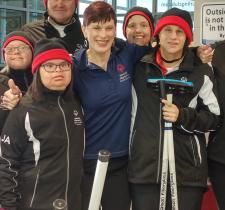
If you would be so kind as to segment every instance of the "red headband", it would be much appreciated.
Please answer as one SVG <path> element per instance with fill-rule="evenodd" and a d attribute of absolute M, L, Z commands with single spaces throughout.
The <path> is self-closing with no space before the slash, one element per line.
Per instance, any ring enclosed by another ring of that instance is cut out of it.
<path fill-rule="evenodd" d="M 32 64 L 32 73 L 34 74 L 36 72 L 40 65 L 49 60 L 56 59 L 61 59 L 65 60 L 71 64 L 72 64 L 72 60 L 70 56 L 66 50 L 62 49 L 52 49 L 43 52 L 39 54 L 35 57 L 34 58 Z"/>
<path fill-rule="evenodd" d="M 2 47 L 4 61 L 5 59 L 5 55 L 4 48 L 6 48 L 8 44 L 12 41 L 18 40 L 23 42 L 29 46 L 31 49 L 33 54 L 34 49 L 32 45 L 27 39 L 22 36 L 13 36 L 9 38 L 4 42 L 4 43 Z"/>
<path fill-rule="evenodd" d="M 126 33 L 126 29 L 128 22 L 131 17 L 135 15 L 139 15 L 144 16 L 147 20 L 149 24 L 150 28 L 150 33 L 152 36 L 153 32 L 153 26 L 151 21 L 149 17 L 144 12 L 140 11 L 134 11 L 130 13 L 129 13 L 124 21 L 123 29 L 123 33 L 126 38 L 127 38 Z"/>

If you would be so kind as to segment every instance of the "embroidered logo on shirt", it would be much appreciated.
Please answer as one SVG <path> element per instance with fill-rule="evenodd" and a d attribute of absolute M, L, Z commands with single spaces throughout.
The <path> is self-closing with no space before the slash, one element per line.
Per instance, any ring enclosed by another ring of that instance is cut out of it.
<path fill-rule="evenodd" d="M 6 143 L 10 145 L 10 137 L 5 135 L 4 135 L 2 139 L 1 137 L 1 141 L 4 143 Z"/>
<path fill-rule="evenodd" d="M 119 73 L 123 73 L 125 70 L 125 68 L 123 64 L 118 64 L 117 66 L 117 70 Z"/>
<path fill-rule="evenodd" d="M 117 72 L 121 74 L 119 75 L 120 77 L 120 82 L 123 82 L 130 79 L 130 75 L 125 71 L 125 66 L 122 64 L 118 64 L 117 67 Z"/>
<path fill-rule="evenodd" d="M 76 110 L 73 111 L 74 120 L 74 124 L 79 126 L 80 125 L 84 124 L 82 123 L 82 119 L 78 116 L 79 114 L 80 113 Z"/>

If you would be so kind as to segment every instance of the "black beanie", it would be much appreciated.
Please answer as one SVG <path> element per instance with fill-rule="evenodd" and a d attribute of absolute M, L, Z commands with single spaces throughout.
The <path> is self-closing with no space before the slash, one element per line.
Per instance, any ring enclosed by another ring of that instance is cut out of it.
<path fill-rule="evenodd" d="M 150 34 L 152 35 L 154 31 L 154 19 L 151 12 L 146 8 L 145 7 L 135 6 L 128 10 L 126 14 L 125 15 L 123 23 L 123 33 L 126 38 L 127 38 L 126 33 L 126 28 L 130 18 L 135 15 L 140 15 L 146 18 L 149 24 L 150 28 Z"/>
<path fill-rule="evenodd" d="M 163 13 L 156 25 L 154 34 L 155 38 L 160 32 L 164 26 L 169 25 L 175 25 L 181 27 L 185 33 L 189 42 L 190 43 L 191 43 L 193 39 L 193 35 L 192 31 L 193 25 L 190 13 L 185 10 L 182 10 L 178 8 L 172 8 Z"/>
<path fill-rule="evenodd" d="M 15 31 L 10 33 L 6 36 L 6 37 L 3 43 L 2 48 L 2 49 L 6 48 L 8 44 L 12 41 L 18 40 L 23 42 L 29 46 L 30 46 L 30 47 L 32 51 L 33 54 L 34 48 L 34 42 L 25 32 L 21 31 Z M 4 56 L 4 50 L 3 52 L 3 58 Z"/>
<path fill-rule="evenodd" d="M 65 60 L 71 64 L 72 64 L 72 60 L 68 52 L 65 42 L 58 38 L 46 39 L 48 38 L 44 38 L 37 42 L 35 46 L 33 61 L 32 64 L 32 73 L 34 74 L 40 66 L 42 64 L 49 60 L 56 59 L 61 59 Z"/>

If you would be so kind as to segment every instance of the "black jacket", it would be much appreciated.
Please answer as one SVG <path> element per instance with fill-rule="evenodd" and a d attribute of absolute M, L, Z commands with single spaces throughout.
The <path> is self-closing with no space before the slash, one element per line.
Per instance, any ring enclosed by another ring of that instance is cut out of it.
<path fill-rule="evenodd" d="M 221 110 L 221 120 L 220 125 L 217 130 L 215 134 L 210 135 L 210 140 L 208 146 L 208 155 L 209 159 L 225 164 L 225 114 L 224 116 L 225 110 L 225 55 L 224 57 L 225 51 L 225 41 L 221 41 L 221 42 L 216 43 L 214 47 L 215 49 L 213 58 L 212 63 L 214 70 L 215 77 L 217 82 L 218 90 L 219 101 Z"/>
<path fill-rule="evenodd" d="M 212 71 L 208 65 L 198 65 L 199 61 L 191 51 L 188 51 L 180 65 L 179 70 L 170 73 L 165 76 L 166 78 L 181 79 L 194 82 L 193 92 L 184 94 L 176 93 L 173 94 L 173 103 L 177 105 L 180 111 L 178 120 L 173 126 L 175 155 L 177 178 L 178 186 L 206 186 L 207 174 L 206 142 L 204 132 L 215 128 L 218 120 L 219 108 L 217 98 L 212 90 L 213 84 Z M 129 179 L 133 183 L 154 183 L 152 184 L 160 183 L 161 177 L 162 150 L 163 142 L 163 121 L 161 115 L 162 106 L 159 97 L 159 93 L 148 87 L 147 78 L 162 77 L 162 74 L 160 70 L 153 69 L 151 65 L 156 65 L 154 62 L 154 53 L 143 58 L 141 62 L 137 66 L 135 73 L 133 82 L 136 93 L 136 98 L 134 95 L 134 110 L 133 114 L 134 118 L 134 124 L 132 136 L 130 144 Z"/>
<path fill-rule="evenodd" d="M 8 90 L 8 79 L 10 79 L 6 76 L 2 74 L 0 74 L 0 97 L 2 97 L 3 96 L 5 91 Z M 2 108 L 0 108 L 0 134 L 1 132 L 3 127 L 6 119 L 9 112 L 9 111 Z"/>
<path fill-rule="evenodd" d="M 44 19 L 24 25 L 21 30 L 26 32 L 34 41 L 35 43 L 41 39 L 44 38 L 60 38 L 60 35 L 58 31 L 49 23 L 48 18 L 48 14 L 46 13 Z M 74 14 L 74 17 L 75 21 L 65 27 L 64 31 L 66 35 L 65 36 L 61 38 L 67 45 L 67 46 L 69 53 L 73 54 L 76 50 L 81 48 L 81 47 L 84 43 L 84 36 L 81 29 L 81 25 L 77 14 Z"/>
<path fill-rule="evenodd" d="M 53 209 L 52 204 L 55 199 L 61 198 L 66 200 L 68 204 L 68 210 L 81 210 L 80 201 L 81 197 L 80 190 L 80 182 L 82 173 L 84 142 L 84 131 L 83 116 L 79 100 L 76 96 L 62 94 L 46 91 L 44 100 L 37 102 L 32 100 L 31 96 L 25 95 L 17 108 L 11 111 L 8 117 L 2 132 L 0 144 L 0 207 L 19 210 L 48 210 Z"/>
<path fill-rule="evenodd" d="M 4 92 L 8 90 L 9 88 L 7 83 L 9 79 L 13 79 L 16 85 L 19 87 L 23 94 L 25 94 L 27 90 L 33 79 L 33 76 L 31 72 L 31 69 L 23 70 L 17 70 L 9 69 L 8 66 L 5 66 L 0 72 L 0 95 L 1 97 L 4 93 Z M 1 133 L 4 123 L 7 117 L 9 112 L 8 110 L 0 109 L 0 133 Z"/>
<path fill-rule="evenodd" d="M 17 68 L 17 70 L 10 68 L 7 66 L 5 66 L 0 72 L 0 74 L 2 74 L 6 76 L 10 79 L 13 79 L 14 83 L 18 86 L 21 91 L 22 91 L 23 95 L 25 94 L 28 88 L 32 82 L 33 78 L 32 71 L 31 73 L 31 68 L 19 70 Z"/>

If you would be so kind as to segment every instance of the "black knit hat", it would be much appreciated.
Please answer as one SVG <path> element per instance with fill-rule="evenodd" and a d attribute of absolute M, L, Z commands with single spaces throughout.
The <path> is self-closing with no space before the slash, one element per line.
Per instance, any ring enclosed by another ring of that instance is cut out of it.
<path fill-rule="evenodd" d="M 146 8 L 145 7 L 135 6 L 128 10 L 124 18 L 123 25 L 123 33 L 126 38 L 127 38 L 126 33 L 126 28 L 130 18 L 135 15 L 140 15 L 146 18 L 149 24 L 150 28 L 150 34 L 152 35 L 154 31 L 154 19 L 151 12 Z"/>
<path fill-rule="evenodd" d="M 33 61 L 32 64 L 32 72 L 33 74 L 37 71 L 41 64 L 42 64 L 49 60 L 56 59 L 61 59 L 65 60 L 71 64 L 72 64 L 72 60 L 68 52 L 65 42 L 60 39 L 56 38 L 49 39 L 45 38 L 44 38 L 37 42 L 35 46 Z"/>
<path fill-rule="evenodd" d="M 193 39 L 193 35 L 192 31 L 193 25 L 190 13 L 185 10 L 182 10 L 178 8 L 173 8 L 169 10 L 168 10 L 162 14 L 156 25 L 154 34 L 155 38 L 160 32 L 164 26 L 169 25 L 175 25 L 181 27 L 185 33 L 190 44 L 190 41 L 191 43 Z"/>
<path fill-rule="evenodd" d="M 6 48 L 9 43 L 13 41 L 18 40 L 23 42 L 29 46 L 30 46 L 30 47 L 32 51 L 33 54 L 34 48 L 34 42 L 25 32 L 21 31 L 15 31 L 10 33 L 6 36 L 6 37 L 4 41 L 2 46 L 3 52 L 3 58 L 4 56 L 4 48 Z"/>

